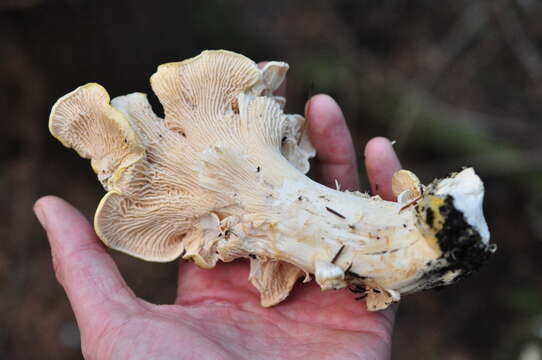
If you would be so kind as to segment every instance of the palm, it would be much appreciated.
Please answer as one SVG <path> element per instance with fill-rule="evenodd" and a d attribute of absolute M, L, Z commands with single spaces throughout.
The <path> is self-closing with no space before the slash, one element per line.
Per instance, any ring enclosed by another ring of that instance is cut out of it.
<path fill-rule="evenodd" d="M 251 359 L 262 358 L 295 358 L 312 355 L 317 358 L 359 358 L 360 354 L 365 358 L 375 358 L 376 354 L 386 354 L 393 321 L 391 312 L 370 313 L 365 310 L 364 304 L 355 302 L 352 295 L 344 291 L 322 293 L 315 285 L 304 285 L 296 289 L 285 303 L 270 309 L 261 308 L 256 290 L 246 281 L 248 275 L 246 263 L 221 264 L 213 271 L 202 270 L 190 265 L 181 267 L 184 283 L 183 288 L 189 288 L 190 292 L 178 298 L 175 305 L 153 305 L 134 298 L 134 311 L 104 322 L 104 328 L 100 332 L 102 336 L 86 346 L 98 350 L 99 358 L 165 358 L 195 357 L 199 354 L 205 354 L 205 358 L 247 358 Z M 160 338 L 160 345 L 149 340 Z M 191 282 L 197 289 L 189 287 Z"/>
<path fill-rule="evenodd" d="M 202 270 L 189 263 L 180 263 L 178 297 L 173 305 L 154 305 L 136 297 L 127 286 L 111 258 L 99 243 L 86 219 L 72 207 L 58 198 L 45 197 L 36 204 L 35 210 L 47 232 L 51 245 L 57 277 L 66 290 L 81 330 L 82 347 L 86 357 L 94 359 L 159 359 L 190 358 L 221 359 L 298 358 L 311 355 L 316 358 L 338 358 L 379 359 L 388 357 L 394 310 L 372 313 L 367 311 L 363 302 L 356 302 L 353 295 L 346 290 L 322 292 L 314 283 L 298 284 L 286 301 L 272 308 L 262 308 L 259 304 L 259 295 L 248 281 L 248 264 L 241 261 L 227 264 L 219 264 L 213 270 Z M 311 102 L 307 116 L 310 122 L 311 139 L 319 152 L 320 163 L 315 171 L 323 183 L 331 186 L 337 178 L 345 188 L 357 188 L 357 177 L 354 150 L 340 110 L 329 97 L 316 97 Z M 388 141 L 379 139 L 370 143 L 366 149 L 366 165 L 371 183 L 383 197 L 390 197 L 390 175 L 400 167 Z"/>

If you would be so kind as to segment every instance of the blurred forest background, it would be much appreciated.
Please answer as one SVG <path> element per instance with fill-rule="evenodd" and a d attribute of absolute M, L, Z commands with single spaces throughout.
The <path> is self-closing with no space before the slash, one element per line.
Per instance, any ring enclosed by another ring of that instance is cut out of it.
<path fill-rule="evenodd" d="M 281 60 L 289 63 L 287 112 L 300 113 L 310 93 L 325 92 L 335 97 L 345 112 L 361 159 L 363 146 L 372 136 L 383 135 L 395 140 L 404 167 L 415 171 L 424 182 L 465 165 L 473 165 L 486 182 L 486 216 L 499 250 L 489 264 L 472 277 L 449 288 L 408 296 L 401 302 L 393 344 L 393 359 L 542 359 L 542 126 L 542 2 L 538 0 L 457 0 L 245 1 L 180 1 L 0 0 L 0 168 L 0 359 L 80 359 L 78 331 L 66 297 L 54 278 L 48 244 L 30 209 L 38 197 L 50 193 L 66 198 L 91 217 L 103 191 L 87 163 L 50 136 L 46 126 L 50 109 L 56 99 L 85 82 L 100 82 L 115 96 L 137 91 L 151 93 L 148 79 L 158 64 L 195 56 L 203 49 L 223 48 L 239 52 L 255 60 Z M 113 255 L 138 296 L 163 304 L 173 300 L 176 283 L 176 264 L 149 264 L 117 253 Z"/>

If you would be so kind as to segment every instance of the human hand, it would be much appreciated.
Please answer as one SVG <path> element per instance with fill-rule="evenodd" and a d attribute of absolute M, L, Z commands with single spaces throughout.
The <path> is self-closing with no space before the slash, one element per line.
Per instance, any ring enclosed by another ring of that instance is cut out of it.
<path fill-rule="evenodd" d="M 384 359 L 389 358 L 394 309 L 377 312 L 368 312 L 364 304 L 356 301 L 348 290 L 322 292 L 315 283 L 297 284 L 292 293 L 283 303 L 271 308 L 261 308 L 257 291 L 248 281 L 248 267 L 245 262 L 219 263 L 214 269 L 204 270 L 186 262 L 180 261 L 177 297 L 173 305 L 155 305 L 137 297 L 126 284 L 113 261 L 82 214 L 63 200 L 50 196 L 39 199 L 34 209 L 47 234 L 52 250 L 53 264 L 57 278 L 65 289 L 80 328 L 83 355 L 88 359 L 286 359 L 303 357 L 317 359 Z M 318 152 L 315 173 L 322 184 L 334 187 L 336 178 L 344 189 L 356 190 L 359 185 L 355 153 L 350 135 L 340 109 L 330 97 L 318 94 L 307 103 L 306 111 L 311 139 Z M 391 199 L 391 175 L 401 167 L 388 140 L 376 137 L 368 143 L 365 150 L 365 163 L 373 190 L 385 199 Z"/>

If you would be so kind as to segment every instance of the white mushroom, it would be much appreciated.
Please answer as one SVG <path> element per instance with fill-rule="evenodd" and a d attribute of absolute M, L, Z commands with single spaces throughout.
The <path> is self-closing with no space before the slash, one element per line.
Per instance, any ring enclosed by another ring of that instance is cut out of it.
<path fill-rule="evenodd" d="M 250 280 L 260 292 L 262 306 L 271 306 L 285 299 L 298 278 L 304 275 L 307 282 L 312 274 L 323 290 L 345 288 L 366 295 L 369 310 L 383 309 L 404 293 L 445 285 L 476 270 L 496 248 L 489 244 L 489 234 L 482 212 L 483 184 L 470 167 L 424 188 L 412 173 L 402 170 L 394 176 L 393 189 L 400 202 L 390 202 L 358 193 L 342 192 L 325 187 L 304 176 L 315 153 L 309 141 L 302 116 L 283 114 L 284 99 L 271 95 L 284 79 L 288 64 L 270 61 L 262 70 L 245 56 L 225 51 L 206 51 L 196 57 L 182 62 L 161 65 L 151 79 L 151 84 L 165 110 L 164 120 L 154 114 L 144 94 L 135 93 L 110 100 L 107 91 L 97 84 L 87 84 L 59 99 L 53 108 L 50 118 L 50 132 L 66 146 L 74 148 L 82 157 L 88 158 L 107 192 L 98 207 L 95 217 L 95 231 L 107 246 L 149 261 L 172 261 L 180 256 L 206 268 L 213 267 L 218 260 L 231 261 L 237 258 L 250 258 Z"/>

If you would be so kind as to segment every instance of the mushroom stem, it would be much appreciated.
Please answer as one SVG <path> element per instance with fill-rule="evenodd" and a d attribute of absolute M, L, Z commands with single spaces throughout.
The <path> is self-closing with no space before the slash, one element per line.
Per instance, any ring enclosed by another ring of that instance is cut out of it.
<path fill-rule="evenodd" d="M 229 221 L 227 236 L 217 239 L 217 249 L 220 260 L 228 261 L 236 257 L 254 255 L 261 259 L 275 259 L 294 265 L 307 274 L 314 274 L 315 279 L 323 290 L 362 286 L 369 290 L 367 301 L 370 310 L 382 309 L 399 299 L 398 295 L 448 284 L 459 278 L 469 274 L 483 263 L 494 250 L 480 227 L 488 228 L 481 214 L 483 184 L 471 168 L 431 184 L 411 206 L 406 207 L 404 203 L 387 201 L 356 192 L 343 192 L 328 188 L 309 179 L 282 158 L 266 154 L 266 167 L 250 174 L 241 172 L 238 179 L 232 180 L 230 186 L 233 206 L 220 210 L 219 217 Z M 458 204 L 468 203 L 473 212 L 478 212 L 472 224 Z M 449 232 L 459 241 L 455 244 L 445 245 L 442 241 Z M 467 246 L 462 259 L 457 259 L 456 248 Z M 225 156 L 215 158 L 216 163 L 229 164 Z M 236 169 L 250 168 L 250 165 L 237 165 Z M 442 186 L 454 182 L 453 190 Z M 224 149 L 214 150 L 221 154 L 228 153 Z M 212 180 L 219 174 L 207 173 Z M 214 185 L 208 189 L 228 188 Z M 229 156 L 239 162 L 240 156 Z"/>

